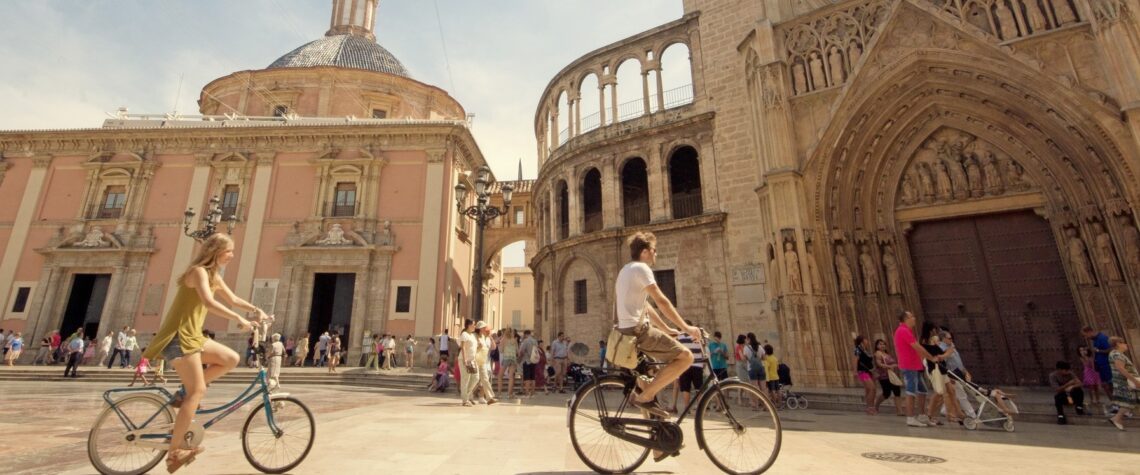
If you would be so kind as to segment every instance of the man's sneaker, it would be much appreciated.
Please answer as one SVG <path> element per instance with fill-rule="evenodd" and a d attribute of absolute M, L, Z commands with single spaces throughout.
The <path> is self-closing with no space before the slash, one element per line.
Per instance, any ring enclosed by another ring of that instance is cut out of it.
<path fill-rule="evenodd" d="M 637 401 L 637 397 L 641 393 L 638 391 L 633 391 L 630 396 L 630 403 L 635 406 L 653 416 L 659 417 L 663 419 L 667 419 L 670 417 L 670 413 L 658 405 L 656 399 L 645 402 L 641 402 Z"/>
<path fill-rule="evenodd" d="M 1068 424 L 1066 416 L 1060 413 L 1057 417 L 1057 424 L 1060 425 L 1064 425 Z"/>
<path fill-rule="evenodd" d="M 470 401 L 463 401 L 462 406 L 465 407 L 469 407 L 473 406 L 473 403 Z"/>
<path fill-rule="evenodd" d="M 1084 406 L 1077 405 L 1075 408 L 1077 415 L 1085 415 L 1085 410 Z"/>
<path fill-rule="evenodd" d="M 918 422 L 924 425 L 931 425 L 931 422 L 928 416 L 924 414 L 921 414 L 915 418 Z"/>
<path fill-rule="evenodd" d="M 925 427 L 928 426 L 924 423 L 920 422 L 917 418 L 913 417 L 907 417 L 906 424 L 907 422 L 907 426 L 914 427 Z"/>
<path fill-rule="evenodd" d="M 490 398 L 492 399 L 487 400 L 486 404 L 488 405 L 492 405 L 497 403 L 498 401 L 494 398 Z"/>

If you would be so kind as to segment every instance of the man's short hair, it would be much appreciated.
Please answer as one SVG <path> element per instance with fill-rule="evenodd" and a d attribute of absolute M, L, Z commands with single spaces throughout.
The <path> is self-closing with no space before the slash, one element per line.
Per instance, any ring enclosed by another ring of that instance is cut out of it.
<path fill-rule="evenodd" d="M 714 331 L 714 336 L 719 339 L 722 338 L 722 334 L 720 331 L 716 331 L 715 333 Z"/>
<path fill-rule="evenodd" d="M 1091 326 L 1087 325 L 1082 328 L 1082 332 L 1086 332 L 1090 333 L 1094 332 L 1094 330 Z"/>
<path fill-rule="evenodd" d="M 1071 366 L 1069 362 L 1065 361 L 1058 361 L 1054 367 L 1058 370 L 1070 370 Z"/>
<path fill-rule="evenodd" d="M 627 244 L 629 247 L 631 259 L 635 261 L 639 260 L 643 250 L 655 248 L 656 244 L 656 238 L 654 234 L 650 232 L 638 232 L 631 236 L 627 240 Z"/>
<path fill-rule="evenodd" d="M 911 312 L 906 310 L 900 310 L 897 315 L 899 321 L 901 322 L 905 320 L 908 314 L 912 313 Z"/>
<path fill-rule="evenodd" d="M 524 331 L 524 335 L 531 335 L 532 331 L 528 329 Z"/>

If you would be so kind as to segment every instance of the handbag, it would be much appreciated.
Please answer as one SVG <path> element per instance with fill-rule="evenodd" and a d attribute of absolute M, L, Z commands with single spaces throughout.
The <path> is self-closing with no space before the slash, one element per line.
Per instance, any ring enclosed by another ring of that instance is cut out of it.
<path fill-rule="evenodd" d="M 928 370 L 927 374 L 936 393 L 940 395 L 945 392 L 945 376 L 936 364 L 933 368 Z"/>
<path fill-rule="evenodd" d="M 905 384 L 894 370 L 887 369 L 887 373 L 888 379 L 891 384 L 895 386 L 901 387 Z"/>
<path fill-rule="evenodd" d="M 606 361 L 615 366 L 628 369 L 632 369 L 636 367 L 638 363 L 638 352 L 636 344 L 636 337 L 632 335 L 625 335 L 618 331 L 617 328 L 612 328 L 607 342 Z"/>

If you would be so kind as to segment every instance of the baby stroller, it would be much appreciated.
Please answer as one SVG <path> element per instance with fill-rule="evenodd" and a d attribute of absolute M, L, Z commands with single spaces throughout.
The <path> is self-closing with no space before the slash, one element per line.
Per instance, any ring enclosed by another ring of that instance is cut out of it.
<path fill-rule="evenodd" d="M 979 405 L 976 411 L 977 418 L 967 417 L 963 420 L 964 427 L 969 430 L 975 430 L 982 424 L 993 427 L 1000 427 L 1010 433 L 1015 430 L 1013 416 L 1018 410 L 1012 399 L 999 389 L 982 387 L 981 385 L 968 381 L 956 372 L 951 372 L 946 375 L 957 383 L 957 386 L 967 392 Z"/>
<path fill-rule="evenodd" d="M 783 403 L 789 410 L 800 409 L 808 409 L 808 400 L 804 396 L 797 393 L 792 390 L 791 370 L 786 364 L 780 363 L 777 368 L 778 382 L 778 396 Z"/>
<path fill-rule="evenodd" d="M 592 375 L 592 371 L 584 365 L 577 363 L 573 363 L 568 366 L 567 373 L 568 377 L 572 380 L 574 389 L 577 390 L 582 385 L 589 381 Z"/>

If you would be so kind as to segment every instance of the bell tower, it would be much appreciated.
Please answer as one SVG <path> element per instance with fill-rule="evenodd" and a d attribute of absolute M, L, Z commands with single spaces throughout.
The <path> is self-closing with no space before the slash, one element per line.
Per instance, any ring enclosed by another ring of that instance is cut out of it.
<path fill-rule="evenodd" d="M 349 35 L 363 36 L 375 42 L 374 28 L 375 22 L 375 14 L 379 0 L 332 0 L 332 12 L 329 29 L 324 36 Z"/>

